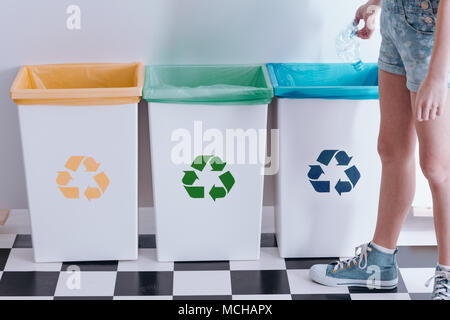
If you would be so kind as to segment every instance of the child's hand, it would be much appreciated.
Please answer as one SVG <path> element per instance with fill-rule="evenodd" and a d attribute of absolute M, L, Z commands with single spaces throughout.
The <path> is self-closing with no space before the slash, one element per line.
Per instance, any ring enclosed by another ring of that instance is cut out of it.
<path fill-rule="evenodd" d="M 372 35 L 375 30 L 377 18 L 380 11 L 380 1 L 368 1 L 367 3 L 358 8 L 355 17 L 355 23 L 359 24 L 360 20 L 364 20 L 365 24 L 363 28 L 356 33 L 359 38 L 364 39 L 369 39 Z"/>
<path fill-rule="evenodd" d="M 427 76 L 421 85 L 418 91 L 416 96 L 415 107 L 415 112 L 417 121 L 421 122 L 422 121 L 435 120 L 439 116 L 443 114 L 447 99 L 449 88 L 448 90 L 448 85 L 447 78 L 438 79 L 428 76 Z"/>

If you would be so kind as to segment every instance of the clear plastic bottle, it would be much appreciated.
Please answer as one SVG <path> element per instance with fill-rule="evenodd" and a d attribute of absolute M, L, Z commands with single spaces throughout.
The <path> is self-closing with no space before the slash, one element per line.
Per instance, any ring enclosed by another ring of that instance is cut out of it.
<path fill-rule="evenodd" d="M 345 29 L 340 32 L 336 39 L 336 51 L 338 56 L 345 61 L 351 63 L 353 67 L 356 71 L 360 71 L 365 67 L 360 57 L 360 44 L 356 34 L 358 30 L 358 26 L 354 20 L 352 23 L 348 25 Z"/>

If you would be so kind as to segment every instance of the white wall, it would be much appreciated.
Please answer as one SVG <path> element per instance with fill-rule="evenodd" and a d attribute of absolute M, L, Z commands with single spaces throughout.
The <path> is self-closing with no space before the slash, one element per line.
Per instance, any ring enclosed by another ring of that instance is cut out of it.
<path fill-rule="evenodd" d="M 31 64 L 78 62 L 141 61 L 147 64 L 297 62 L 338 61 L 334 47 L 335 36 L 352 18 L 361 0 L 134 0 L 0 0 L 0 40 L 2 44 L 0 54 L 0 208 L 27 208 L 24 172 L 17 112 L 14 104 L 9 98 L 9 88 L 20 65 Z M 148 122 L 146 118 L 146 104 L 140 104 L 140 206 L 148 206 L 152 204 L 148 158 Z M 80 5 L 82 12 L 81 30 L 69 31 L 66 27 L 66 8 L 71 4 Z M 363 58 L 367 61 L 377 61 L 379 38 L 378 33 L 373 40 L 365 42 L 362 46 Z M 267 179 L 264 203 L 269 206 L 272 202 L 272 181 Z"/>

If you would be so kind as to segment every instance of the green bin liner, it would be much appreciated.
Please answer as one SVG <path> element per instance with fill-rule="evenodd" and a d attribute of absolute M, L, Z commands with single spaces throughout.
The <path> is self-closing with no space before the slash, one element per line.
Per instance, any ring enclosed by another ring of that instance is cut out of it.
<path fill-rule="evenodd" d="M 273 98 L 273 90 L 267 70 L 265 65 L 179 65 L 163 66 L 147 66 L 145 81 L 143 92 L 143 98 L 150 102 L 171 103 L 203 104 L 244 105 L 269 104 Z"/>

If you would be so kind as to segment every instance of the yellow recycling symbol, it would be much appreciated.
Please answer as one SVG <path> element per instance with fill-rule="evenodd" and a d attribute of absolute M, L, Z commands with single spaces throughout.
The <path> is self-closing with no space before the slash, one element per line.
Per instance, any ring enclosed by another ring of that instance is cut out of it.
<path fill-rule="evenodd" d="M 70 172 L 76 172 L 82 163 L 83 163 L 86 172 L 90 172 L 92 173 L 97 172 L 101 163 L 97 163 L 95 159 L 91 157 L 79 156 L 72 156 L 66 161 L 65 167 L 68 171 L 57 171 L 58 175 L 56 181 L 60 190 L 65 198 L 70 199 L 80 199 L 80 192 L 79 187 L 68 186 L 70 182 L 73 178 Z M 93 199 L 99 199 L 109 186 L 110 180 L 104 172 L 101 172 L 92 177 L 98 186 L 92 187 L 88 186 L 84 191 L 84 195 L 89 201 Z"/>

